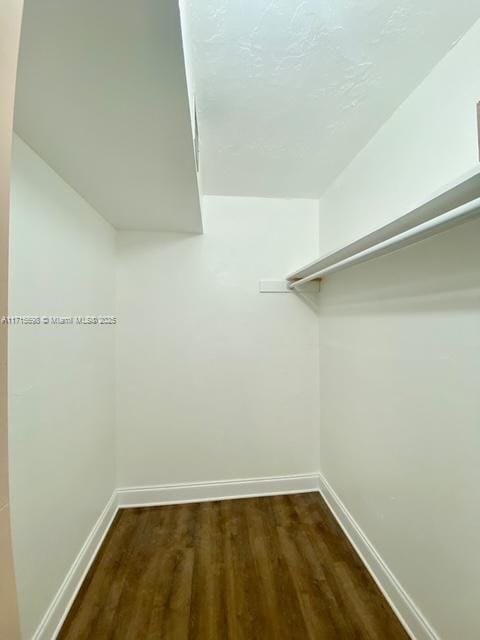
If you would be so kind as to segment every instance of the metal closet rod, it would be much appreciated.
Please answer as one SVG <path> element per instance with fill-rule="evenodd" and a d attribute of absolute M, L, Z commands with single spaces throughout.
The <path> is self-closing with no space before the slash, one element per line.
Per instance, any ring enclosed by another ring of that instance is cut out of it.
<path fill-rule="evenodd" d="M 363 250 L 298 280 L 288 280 L 288 286 L 291 290 L 304 284 L 349 267 L 389 253 L 444 231 L 452 227 L 475 218 L 480 212 L 480 197 L 447 212 Z"/>

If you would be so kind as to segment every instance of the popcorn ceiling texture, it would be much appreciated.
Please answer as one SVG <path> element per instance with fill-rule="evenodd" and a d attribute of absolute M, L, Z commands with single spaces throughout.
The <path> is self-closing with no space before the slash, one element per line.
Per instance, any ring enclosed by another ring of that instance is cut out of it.
<path fill-rule="evenodd" d="M 446 2 L 435 0 L 243 0 L 185 0 L 183 8 L 190 82 L 196 97 L 199 118 L 201 170 L 204 192 L 212 194 L 306 197 L 318 197 L 400 104 L 480 15 L 479 0 Z"/>

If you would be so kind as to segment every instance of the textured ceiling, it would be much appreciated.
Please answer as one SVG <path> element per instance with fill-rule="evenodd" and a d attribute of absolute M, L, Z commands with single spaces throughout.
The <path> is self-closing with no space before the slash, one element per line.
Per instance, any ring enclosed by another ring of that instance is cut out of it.
<path fill-rule="evenodd" d="M 199 232 L 202 227 L 182 45 L 179 9 L 175 0 L 27 0 L 24 7 L 15 110 L 15 129 L 22 138 L 101 214 L 118 228 Z"/>
<path fill-rule="evenodd" d="M 196 97 L 200 136 L 200 163 L 203 191 L 210 194 L 309 197 L 319 196 L 414 88 L 480 15 L 480 1 L 469 0 L 268 0 L 184 0 L 182 6 L 190 81 Z"/>

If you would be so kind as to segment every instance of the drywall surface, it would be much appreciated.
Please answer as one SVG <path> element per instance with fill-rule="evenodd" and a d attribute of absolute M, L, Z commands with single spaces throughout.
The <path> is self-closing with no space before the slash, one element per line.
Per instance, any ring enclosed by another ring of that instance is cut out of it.
<path fill-rule="evenodd" d="M 480 635 L 478 604 L 480 598 L 478 541 L 480 530 L 480 405 L 478 392 L 480 377 L 480 223 L 475 221 L 387 256 L 326 278 L 321 286 L 319 322 L 320 360 L 320 469 L 411 598 L 442 639 L 476 640 Z M 480 96 L 476 61 L 480 52 L 480 25 L 476 25 L 442 62 L 349 167 L 321 203 L 320 226 L 322 253 L 361 235 L 400 214 L 407 206 L 474 165 L 476 158 L 475 104 Z"/>
<path fill-rule="evenodd" d="M 15 84 L 22 12 L 22 0 L 6 0 L 0 4 L 0 316 L 7 315 L 8 299 L 8 260 L 11 154 Z M 0 638 L 11 640 L 18 640 L 20 633 L 11 539 L 8 468 L 8 420 L 7 399 L 8 325 L 1 323 L 0 328 Z"/>
<path fill-rule="evenodd" d="M 478 540 L 480 529 L 480 404 L 478 391 L 480 379 L 480 222 L 473 222 L 407 249 L 325 279 L 321 289 L 320 326 L 321 399 L 320 432 L 321 470 L 410 596 L 443 639 L 476 640 L 480 635 L 478 604 L 480 597 Z"/>
<path fill-rule="evenodd" d="M 306 200 L 272 200 L 249 198 L 206 197 L 203 203 L 205 231 L 204 237 L 162 233 L 118 233 L 117 310 L 118 315 L 117 342 L 118 487 L 284 475 L 316 471 L 318 466 L 318 338 L 314 313 L 294 294 L 259 294 L 259 280 L 282 278 L 297 265 L 315 257 L 318 244 L 318 202 Z"/>
<path fill-rule="evenodd" d="M 473 168 L 478 162 L 479 151 L 478 147 L 476 106 L 480 98 L 480 85 L 478 79 L 478 61 L 480 54 L 480 21 L 478 21 L 401 106 L 341 175 L 320 201 L 320 253 L 329 252 L 402 215 L 414 206 L 423 202 L 444 185 Z"/>
<path fill-rule="evenodd" d="M 202 224 L 186 83 L 178 2 L 174 0 L 83 0 L 79 3 L 60 0 L 26 0 L 22 30 L 15 111 L 15 130 L 69 184 L 115 227 L 129 229 L 201 232 Z"/>
<path fill-rule="evenodd" d="M 185 42 L 199 117 L 202 183 L 205 193 L 219 195 L 286 197 L 318 197 L 453 45 L 480 16 L 479 0 L 458 0 L 454 3 L 435 0 L 290 0 L 230 2 L 223 0 L 181 0 L 184 22 L 187 26 Z"/>
<path fill-rule="evenodd" d="M 23 638 L 31 637 L 114 489 L 114 395 L 113 383 L 114 331 L 112 326 L 76 325 L 15 325 L 9 327 L 9 410 L 11 501 L 14 550 Z M 114 313 L 114 233 L 112 228 L 19 139 L 14 138 L 11 226 L 9 315 L 54 316 L 82 316 Z"/>

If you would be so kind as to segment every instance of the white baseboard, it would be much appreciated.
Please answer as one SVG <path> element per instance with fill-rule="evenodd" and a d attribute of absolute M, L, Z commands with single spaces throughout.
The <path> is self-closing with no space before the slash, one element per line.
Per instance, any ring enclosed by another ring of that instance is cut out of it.
<path fill-rule="evenodd" d="M 152 486 L 119 488 L 114 492 L 90 533 L 43 618 L 32 640 L 51 640 L 55 639 L 119 508 L 173 504 L 300 493 L 319 490 L 337 521 L 411 637 L 415 640 L 441 640 L 426 620 L 397 580 L 353 517 L 324 477 L 320 473 L 284 476 Z"/>
<path fill-rule="evenodd" d="M 318 474 L 291 475 L 276 477 L 269 477 L 205 482 L 199 483 L 172 484 L 155 486 L 117 488 L 117 495 L 119 508 L 173 504 L 263 496 L 287 494 L 314 491 L 318 491 Z"/>
<path fill-rule="evenodd" d="M 320 492 L 337 521 L 355 549 L 378 586 L 410 636 L 415 640 L 441 640 L 395 577 L 346 507 L 324 477 L 319 473 L 319 484 Z"/>
<path fill-rule="evenodd" d="M 92 563 L 109 529 L 118 509 L 117 505 L 116 492 L 114 492 L 105 507 L 88 536 L 83 546 L 72 565 L 58 591 L 36 630 L 32 640 L 51 640 L 55 639 L 81 586 Z"/>

